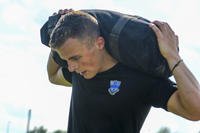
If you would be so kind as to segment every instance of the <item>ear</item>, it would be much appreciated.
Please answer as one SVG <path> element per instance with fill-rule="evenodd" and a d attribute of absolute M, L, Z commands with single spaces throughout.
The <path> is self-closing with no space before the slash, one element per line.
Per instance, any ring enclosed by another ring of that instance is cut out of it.
<path fill-rule="evenodd" d="M 97 37 L 95 44 L 98 49 L 104 49 L 105 41 L 103 37 L 99 36 L 100 37 Z"/>

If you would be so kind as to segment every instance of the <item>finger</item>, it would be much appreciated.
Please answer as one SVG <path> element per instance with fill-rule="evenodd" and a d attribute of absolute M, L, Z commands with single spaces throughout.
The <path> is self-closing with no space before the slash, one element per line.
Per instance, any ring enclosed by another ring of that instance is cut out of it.
<path fill-rule="evenodd" d="M 58 12 L 58 14 L 61 14 L 61 16 L 64 12 L 61 8 Z"/>
<path fill-rule="evenodd" d="M 64 9 L 64 13 L 68 13 L 73 11 L 73 9 L 69 8 L 71 9 Z"/>
<path fill-rule="evenodd" d="M 174 35 L 174 33 L 172 29 L 171 28 L 168 23 L 156 20 L 156 21 L 153 22 L 160 30 L 162 33 L 166 33 L 170 35 Z"/>
<path fill-rule="evenodd" d="M 169 33 L 177 38 L 179 36 L 175 35 L 175 33 L 172 29 L 170 25 L 167 23 L 166 24 L 167 28 Z"/>
<path fill-rule="evenodd" d="M 155 24 L 162 30 L 165 30 L 171 33 L 175 34 L 175 33 L 167 22 L 164 22 L 156 20 L 157 21 L 152 22 Z"/>
<path fill-rule="evenodd" d="M 72 9 L 71 7 L 69 10 L 70 12 L 74 10 Z"/>
<path fill-rule="evenodd" d="M 154 24 L 161 30 L 164 25 L 164 22 L 156 20 L 152 22 Z"/>
<path fill-rule="evenodd" d="M 55 12 L 54 11 L 53 16 L 58 14 Z"/>
<path fill-rule="evenodd" d="M 70 12 L 69 11 L 69 9 L 64 9 L 64 13 Z"/>
<path fill-rule="evenodd" d="M 162 37 L 162 33 L 160 29 L 158 28 L 159 27 L 154 24 L 155 23 L 150 23 L 149 25 L 155 33 L 157 37 L 158 38 Z"/>
<path fill-rule="evenodd" d="M 162 33 L 163 34 L 165 34 L 171 37 L 176 39 L 176 37 L 175 33 L 167 22 L 155 21 L 152 23 L 156 24 Z"/>

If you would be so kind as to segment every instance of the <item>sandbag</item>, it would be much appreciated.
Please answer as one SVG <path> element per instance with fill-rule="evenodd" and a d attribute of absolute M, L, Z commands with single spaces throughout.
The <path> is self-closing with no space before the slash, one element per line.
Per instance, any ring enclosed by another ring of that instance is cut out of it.
<path fill-rule="evenodd" d="M 155 33 L 148 25 L 150 21 L 146 19 L 139 16 L 135 16 L 107 10 L 80 10 L 87 13 L 93 16 L 97 19 L 99 25 L 100 31 L 101 36 L 105 39 L 105 47 L 108 52 L 116 59 L 120 62 L 139 71 L 144 72 L 152 76 L 158 77 L 167 78 L 171 76 L 170 70 L 167 62 L 160 52 L 159 49 Z M 52 30 L 55 26 L 60 17 L 60 13 L 59 15 L 50 16 L 47 22 L 43 26 L 40 31 L 41 39 L 42 43 L 49 47 L 49 41 L 50 37 L 49 36 Z M 56 57 L 60 65 L 67 65 L 67 62 L 59 58 L 58 54 Z"/>

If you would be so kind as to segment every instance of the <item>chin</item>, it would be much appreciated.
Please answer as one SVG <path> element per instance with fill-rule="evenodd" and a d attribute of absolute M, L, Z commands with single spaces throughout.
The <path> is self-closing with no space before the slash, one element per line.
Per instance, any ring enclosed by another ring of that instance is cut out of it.
<path fill-rule="evenodd" d="M 86 73 L 86 74 L 82 76 L 86 79 L 91 79 L 95 77 L 97 75 L 95 74 L 90 74 Z"/>
<path fill-rule="evenodd" d="M 91 79 L 95 76 L 82 76 L 86 79 Z"/>

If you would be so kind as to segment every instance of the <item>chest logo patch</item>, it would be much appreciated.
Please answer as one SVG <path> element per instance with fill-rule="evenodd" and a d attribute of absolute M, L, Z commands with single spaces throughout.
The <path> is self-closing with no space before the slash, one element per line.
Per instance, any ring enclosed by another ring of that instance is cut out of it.
<path fill-rule="evenodd" d="M 115 80 L 111 80 L 110 83 L 110 89 L 109 87 L 108 91 L 110 94 L 111 95 L 115 95 L 118 91 L 119 93 L 120 88 L 119 88 L 121 84 L 121 81 Z"/>

